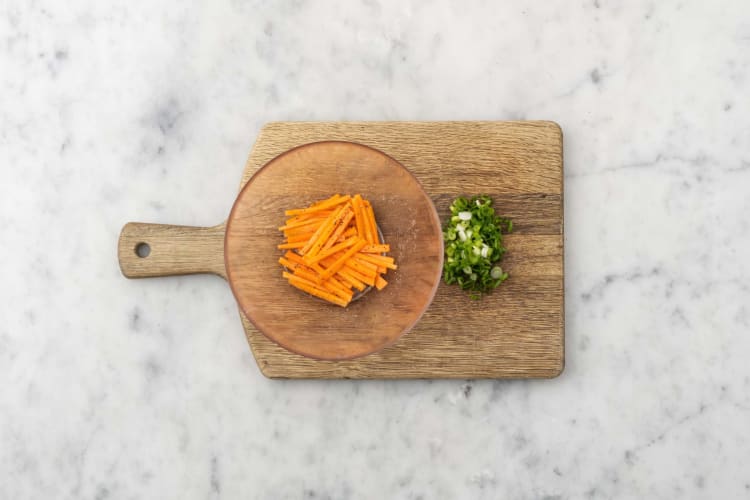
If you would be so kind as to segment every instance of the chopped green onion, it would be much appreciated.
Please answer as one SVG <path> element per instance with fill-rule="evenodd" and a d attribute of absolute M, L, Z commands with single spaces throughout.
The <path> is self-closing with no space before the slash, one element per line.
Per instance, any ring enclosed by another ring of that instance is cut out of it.
<path fill-rule="evenodd" d="M 482 195 L 469 198 L 459 197 L 450 206 L 451 214 L 444 229 L 445 252 L 444 279 L 447 284 L 458 284 L 462 289 L 470 291 L 471 298 L 477 298 L 495 288 L 509 277 L 498 264 L 506 251 L 503 245 L 502 235 L 512 230 L 512 223 L 508 218 L 496 216 L 490 196 Z"/>

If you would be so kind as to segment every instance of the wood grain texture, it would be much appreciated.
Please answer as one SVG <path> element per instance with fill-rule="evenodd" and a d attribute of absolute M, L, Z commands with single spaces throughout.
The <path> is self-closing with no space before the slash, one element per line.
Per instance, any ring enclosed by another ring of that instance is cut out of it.
<path fill-rule="evenodd" d="M 210 273 L 226 278 L 224 262 L 224 241 L 225 227 L 224 223 L 209 228 L 130 222 L 122 228 L 118 244 L 118 259 L 122 274 L 129 278 L 140 278 L 203 273 Z M 147 257 L 139 257 L 136 251 L 137 246 L 143 243 L 149 245 L 150 251 Z"/>
<path fill-rule="evenodd" d="M 396 159 L 417 177 L 436 205 L 441 221 L 446 216 L 450 202 L 458 195 L 486 193 L 493 197 L 500 213 L 514 218 L 514 234 L 507 239 L 508 254 L 502 266 L 512 274 L 510 280 L 480 301 L 472 301 L 459 288 L 441 284 L 431 306 L 411 332 L 383 351 L 359 359 L 347 361 L 316 361 L 289 352 L 263 336 L 241 315 L 250 346 L 264 376 L 283 378 L 500 378 L 555 377 L 562 371 L 564 364 L 563 190 L 562 137 L 560 128 L 553 122 L 362 122 L 300 123 L 282 122 L 269 124 L 263 128 L 248 160 L 243 177 L 242 185 L 263 165 L 284 151 L 299 145 L 323 140 L 340 140 L 358 142 L 379 149 Z"/>
<path fill-rule="evenodd" d="M 349 142 L 327 142 L 309 144 L 286 152 L 265 165 L 245 186 L 235 202 L 226 225 L 225 258 L 228 280 L 240 308 L 257 329 L 287 350 L 317 359 L 335 360 L 350 359 L 370 354 L 394 343 L 418 321 L 429 304 L 441 279 L 443 250 L 440 220 L 431 201 L 412 174 L 392 158 L 372 148 Z M 360 194 L 373 205 L 381 231 L 399 268 L 385 276 L 389 284 L 383 291 L 371 291 L 364 297 L 343 308 L 312 297 L 291 287 L 283 278 L 278 259 L 285 252 L 276 248 L 283 238 L 278 228 L 284 224 L 286 209 L 301 208 L 335 194 Z"/>

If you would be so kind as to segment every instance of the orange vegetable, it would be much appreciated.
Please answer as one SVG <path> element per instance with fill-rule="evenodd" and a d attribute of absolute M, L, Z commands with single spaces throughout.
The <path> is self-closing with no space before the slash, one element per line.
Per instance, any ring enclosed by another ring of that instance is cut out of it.
<path fill-rule="evenodd" d="M 316 242 L 322 238 L 327 238 L 333 229 L 333 225 L 343 207 L 337 211 L 330 214 L 321 224 L 307 243 L 300 252 L 304 256 L 316 243 Z"/>
<path fill-rule="evenodd" d="M 305 261 L 314 257 L 327 245 L 330 240 L 332 245 L 335 240 L 345 227 L 343 224 L 348 223 L 351 218 L 351 209 L 349 204 L 345 204 L 335 215 L 332 220 L 324 222 L 325 228 L 308 250 L 305 254 Z"/>
<path fill-rule="evenodd" d="M 378 276 L 376 279 L 375 285 L 378 290 L 382 290 L 388 283 L 382 276 Z"/>
<path fill-rule="evenodd" d="M 298 215 L 309 214 L 322 211 L 322 210 L 331 208 L 344 203 L 352 197 L 348 195 L 342 197 L 336 198 L 332 197 L 331 199 L 324 201 L 310 207 L 302 209 L 294 209 L 285 211 L 285 215 Z"/>
<path fill-rule="evenodd" d="M 335 272 L 346 264 L 354 254 L 358 252 L 367 243 L 363 240 L 360 240 L 347 250 L 344 255 L 340 256 L 330 267 L 324 269 L 324 273 L 318 278 L 321 280 L 325 280 L 332 276 Z"/>
<path fill-rule="evenodd" d="M 329 250 L 338 240 L 341 236 L 347 229 L 348 225 L 354 216 L 354 211 L 347 204 L 347 208 L 339 225 L 331 235 L 326 243 L 322 247 L 321 251 Z"/>
<path fill-rule="evenodd" d="M 345 268 L 338 271 L 337 274 L 341 279 L 355 288 L 360 292 L 366 290 L 366 284 L 359 280 L 351 274 L 347 268 Z"/>
<path fill-rule="evenodd" d="M 395 270 L 397 266 L 394 261 L 393 258 L 379 255 L 375 255 L 371 254 L 362 253 L 357 256 L 357 259 L 363 260 L 367 262 L 373 263 L 377 266 L 380 266 Z"/>
<path fill-rule="evenodd" d="M 367 285 L 374 286 L 376 279 L 376 273 L 369 274 L 365 274 L 350 265 L 350 262 L 347 262 L 342 269 L 350 276 Z"/>
<path fill-rule="evenodd" d="M 379 244 L 379 239 L 373 210 L 371 204 L 367 201 L 365 201 L 363 210 L 365 223 L 367 226 L 367 231 L 369 236 L 368 243 L 373 244 Z"/>
<path fill-rule="evenodd" d="M 336 254 L 342 250 L 344 250 L 355 244 L 359 239 L 355 236 L 343 241 L 311 258 L 306 258 L 309 256 L 302 257 L 305 262 L 313 263 L 318 262 L 326 258 Z"/>
<path fill-rule="evenodd" d="M 397 269 L 394 258 L 382 255 L 390 251 L 390 246 L 380 241 L 373 206 L 359 194 L 353 196 L 336 194 L 328 198 L 317 202 L 305 208 L 286 210 L 285 214 L 289 217 L 279 229 L 284 235 L 285 241 L 277 246 L 288 251 L 278 261 L 286 270 L 281 273 L 292 286 L 344 308 L 352 301 L 354 290 L 364 291 L 368 285 L 382 291 L 388 284 L 383 276 L 390 269 Z"/>
<path fill-rule="evenodd" d="M 355 215 L 355 219 L 356 233 L 361 237 L 366 238 L 367 233 L 363 211 L 363 202 L 361 196 L 358 194 L 353 197 L 353 207 Z"/>
<path fill-rule="evenodd" d="M 313 270 L 304 266 L 301 264 L 289 261 L 283 257 L 281 257 L 278 262 L 288 269 L 292 271 L 294 275 L 308 280 L 314 283 L 317 279 L 317 273 Z M 321 285 L 324 289 L 348 301 L 352 299 L 353 293 L 350 289 L 337 280 L 333 279 L 325 282 Z"/>
<path fill-rule="evenodd" d="M 315 296 L 344 307 L 350 302 L 343 299 L 321 288 L 314 283 L 294 275 L 283 271 L 282 276 L 286 278 L 291 285 L 308 293 Z"/>
<path fill-rule="evenodd" d="M 368 245 L 362 249 L 362 253 L 371 253 L 378 254 L 385 253 L 390 251 L 390 245 L 386 244 L 380 244 L 376 245 Z"/>
<path fill-rule="evenodd" d="M 305 232 L 307 233 L 302 233 L 290 235 L 288 235 L 286 241 L 290 243 L 302 241 L 306 243 L 307 243 L 314 233 L 310 232 Z"/>

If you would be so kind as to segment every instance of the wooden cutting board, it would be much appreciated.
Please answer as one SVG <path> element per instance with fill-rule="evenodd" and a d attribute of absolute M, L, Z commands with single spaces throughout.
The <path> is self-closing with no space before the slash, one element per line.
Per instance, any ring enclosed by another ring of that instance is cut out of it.
<path fill-rule="evenodd" d="M 349 361 L 318 361 L 294 354 L 271 342 L 242 317 L 249 344 L 263 374 L 275 378 L 550 378 L 560 374 L 564 366 L 563 180 L 562 132 L 555 122 L 531 122 L 276 122 L 263 127 L 247 162 L 242 181 L 243 186 L 258 168 L 290 148 L 315 141 L 338 140 L 357 142 L 376 148 L 395 158 L 416 176 L 432 199 L 443 221 L 455 196 L 485 193 L 491 195 L 499 213 L 513 218 L 515 232 L 505 240 L 508 251 L 502 265 L 512 276 L 493 293 L 475 302 L 457 287 L 441 284 L 432 304 L 418 324 L 395 344 L 375 354 Z"/>

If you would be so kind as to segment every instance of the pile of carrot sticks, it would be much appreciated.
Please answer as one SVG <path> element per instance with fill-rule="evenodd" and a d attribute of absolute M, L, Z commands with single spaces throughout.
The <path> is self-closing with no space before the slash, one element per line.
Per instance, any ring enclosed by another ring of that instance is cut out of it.
<path fill-rule="evenodd" d="M 383 254 L 390 251 L 390 245 L 380 241 L 372 204 L 358 194 L 353 196 L 336 194 L 331 197 L 313 204 L 306 208 L 286 210 L 285 215 L 291 217 L 278 229 L 284 233 L 284 242 L 277 247 L 288 251 L 278 261 L 286 269 L 281 273 L 291 285 L 303 291 L 337 305 L 345 307 L 350 303 L 356 290 L 363 291 L 369 285 L 381 291 L 387 284 L 383 276 L 389 270 L 397 269 L 394 259 Z"/>

